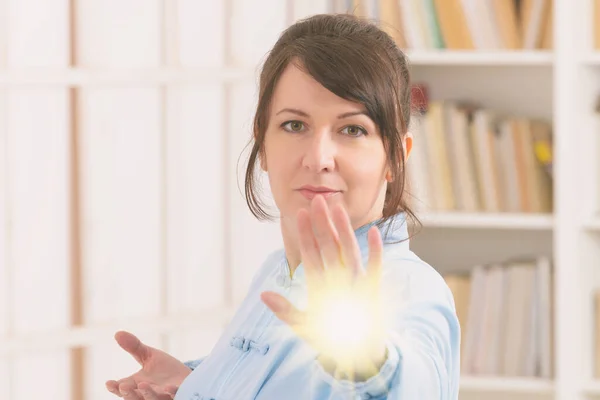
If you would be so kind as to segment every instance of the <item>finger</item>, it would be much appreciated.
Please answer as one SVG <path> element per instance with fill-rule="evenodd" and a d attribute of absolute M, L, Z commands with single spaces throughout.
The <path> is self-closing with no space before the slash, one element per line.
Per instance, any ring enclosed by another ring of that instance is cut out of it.
<path fill-rule="evenodd" d="M 139 391 L 143 397 L 143 400 L 159 400 L 164 399 L 164 396 L 159 396 L 157 392 L 151 387 L 151 385 L 145 382 L 139 382 L 138 387 Z"/>
<path fill-rule="evenodd" d="M 325 265 L 325 270 L 330 269 L 335 269 L 341 267 L 340 262 L 340 252 L 338 235 L 331 218 L 325 199 L 321 196 L 316 196 L 313 200 L 311 206 L 311 221 L 315 233 L 315 237 Z"/>
<path fill-rule="evenodd" d="M 380 232 L 377 226 L 374 226 L 369 229 L 367 236 L 368 240 L 369 255 L 368 268 L 367 272 L 368 280 L 371 286 L 371 289 L 377 290 L 380 284 L 383 259 L 383 245 Z"/>
<path fill-rule="evenodd" d="M 137 388 L 137 383 L 136 385 L 135 381 L 132 376 L 128 376 L 130 377 L 123 378 L 117 381 L 112 381 L 110 382 L 114 382 L 114 388 L 118 395 L 121 397 L 123 396 L 120 389 L 121 387 L 128 388 Z"/>
<path fill-rule="evenodd" d="M 150 352 L 150 348 L 146 345 L 141 342 L 136 336 L 128 332 L 124 331 L 120 331 L 115 334 L 115 339 L 120 346 L 126 351 L 133 356 L 136 361 L 142 366 L 149 356 Z"/>
<path fill-rule="evenodd" d="M 261 293 L 261 299 L 281 321 L 289 325 L 296 330 L 300 330 L 304 322 L 304 313 L 296 309 L 286 298 L 275 292 L 266 291 L 266 292 Z"/>
<path fill-rule="evenodd" d="M 176 394 L 178 390 L 178 386 L 174 385 L 167 385 L 165 388 L 165 392 L 169 395 L 171 399 L 174 399 Z"/>
<path fill-rule="evenodd" d="M 106 382 L 105 385 L 108 391 L 115 395 L 119 397 L 122 397 L 119 391 L 119 384 L 117 381 L 113 380 L 110 380 Z"/>
<path fill-rule="evenodd" d="M 363 273 L 360 249 L 349 217 L 342 205 L 339 205 L 334 208 L 332 218 L 339 236 L 342 263 L 351 270 L 355 276 L 357 276 Z"/>
<path fill-rule="evenodd" d="M 323 269 L 322 261 L 319 249 L 314 234 L 310 214 L 307 210 L 301 209 L 297 215 L 297 219 L 300 247 L 301 257 L 304 267 L 307 279 L 307 284 L 313 286 L 321 281 Z"/>
<path fill-rule="evenodd" d="M 129 382 L 124 382 L 119 385 L 119 390 L 121 394 L 125 400 L 144 400 L 136 393 L 137 386 L 135 383 Z"/>

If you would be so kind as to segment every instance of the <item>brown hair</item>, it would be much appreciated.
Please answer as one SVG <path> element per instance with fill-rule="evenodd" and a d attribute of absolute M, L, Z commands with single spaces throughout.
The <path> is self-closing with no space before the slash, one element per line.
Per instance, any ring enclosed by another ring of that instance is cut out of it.
<path fill-rule="evenodd" d="M 265 60 L 260 77 L 258 102 L 253 124 L 253 143 L 245 175 L 245 191 L 246 201 L 253 215 L 260 220 L 271 219 L 271 215 L 266 212 L 264 203 L 257 193 L 255 174 L 256 164 L 264 148 L 265 133 L 268 125 L 270 103 L 279 77 L 290 62 L 295 62 L 323 86 L 341 98 L 362 103 L 366 108 L 368 114 L 380 131 L 394 179 L 388 185 L 381 224 L 401 211 L 416 220 L 405 199 L 405 160 L 402 140 L 410 124 L 411 110 L 410 77 L 406 57 L 390 36 L 374 24 L 355 16 L 347 14 L 320 14 L 298 21 L 283 32 Z"/>

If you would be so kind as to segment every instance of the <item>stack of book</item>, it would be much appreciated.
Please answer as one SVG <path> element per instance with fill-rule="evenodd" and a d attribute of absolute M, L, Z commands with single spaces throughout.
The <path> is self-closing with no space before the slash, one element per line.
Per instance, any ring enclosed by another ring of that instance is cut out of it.
<path fill-rule="evenodd" d="M 379 22 L 383 28 L 391 35 L 402 48 L 419 49 L 485 50 L 498 49 L 509 50 L 524 49 L 535 50 L 552 48 L 553 0 L 416 0 L 331 0 L 331 11 L 345 13 L 350 12 Z"/>
<path fill-rule="evenodd" d="M 551 379 L 553 374 L 553 323 L 552 266 L 549 258 L 541 256 L 536 258 L 515 259 L 502 262 L 476 266 L 467 274 L 446 274 L 444 277 L 454 296 L 458 318 L 461 325 L 462 336 L 461 349 L 461 373 L 470 376 L 495 376 L 540 378 Z"/>
<path fill-rule="evenodd" d="M 410 130 L 413 136 L 413 148 L 407 163 L 408 191 L 413 208 L 420 211 L 508 212 L 519 213 L 552 213 L 552 123 L 543 120 L 513 115 L 505 115 L 490 109 L 466 102 L 448 101 L 431 101 L 427 99 L 426 87 L 416 85 L 413 89 L 413 116 Z"/>

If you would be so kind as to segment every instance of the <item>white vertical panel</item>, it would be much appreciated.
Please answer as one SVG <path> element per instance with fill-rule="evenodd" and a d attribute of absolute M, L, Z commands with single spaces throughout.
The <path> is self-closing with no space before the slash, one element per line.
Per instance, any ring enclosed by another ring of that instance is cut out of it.
<path fill-rule="evenodd" d="M 229 227 L 231 234 L 230 252 L 231 256 L 233 279 L 233 295 L 235 304 L 239 303 L 246 294 L 248 286 L 254 275 L 269 253 L 282 246 L 279 223 L 259 222 L 250 212 L 247 206 L 244 195 L 244 179 L 246 167 L 246 163 L 251 147 L 244 149 L 252 134 L 252 119 L 256 102 L 256 88 L 254 84 L 248 83 L 235 85 L 232 91 L 230 111 L 231 128 L 230 133 L 230 163 L 232 163 L 230 189 L 230 209 L 232 214 Z M 272 203 L 268 181 L 261 170 L 257 168 L 263 175 L 261 182 L 265 198 L 268 204 Z M 235 175 L 237 166 L 240 172 Z"/>
<path fill-rule="evenodd" d="M 69 265 L 70 261 L 69 240 L 69 140 L 67 110 L 67 91 L 63 89 L 17 89 L 9 92 L 7 100 L 8 160 L 8 186 L 11 226 L 11 257 L 14 327 L 14 333 L 29 333 L 66 327 L 69 322 Z"/>
<path fill-rule="evenodd" d="M 11 400 L 29 400 L 38 398 L 71 400 L 71 386 L 70 373 L 71 367 L 69 350 L 64 350 L 55 350 L 46 352 L 24 353 L 15 356 L 12 363 L 13 369 L 13 383 Z"/>
<path fill-rule="evenodd" d="M 77 22 L 78 46 L 77 50 L 80 64 L 87 67 L 154 67 L 158 66 L 160 59 L 161 40 L 160 33 L 160 0 L 78 0 L 77 4 L 78 14 Z"/>
<path fill-rule="evenodd" d="M 0 357 L 0 399 L 13 399 L 10 395 L 11 389 L 10 374 L 9 367 L 9 363 L 7 358 Z"/>
<path fill-rule="evenodd" d="M 286 1 L 278 0 L 262 0 L 258 1 L 232 0 L 232 14 L 230 18 L 232 54 L 236 65 L 254 67 L 263 62 L 267 53 L 275 43 L 286 26 L 287 12 Z"/>
<path fill-rule="evenodd" d="M 85 318 L 87 324 L 158 315 L 160 310 L 161 214 L 161 185 L 160 124 L 159 91 L 154 88 L 124 88 L 120 89 L 90 89 L 81 93 L 81 184 L 83 232 L 82 245 L 82 255 L 84 272 Z"/>
<path fill-rule="evenodd" d="M 9 328 L 9 298 L 10 294 L 9 287 L 9 275 L 8 271 L 10 256 L 8 252 L 9 248 L 9 237 L 8 204 L 8 188 L 7 184 L 8 168 L 8 137 L 6 127 L 6 105 L 5 101 L 6 97 L 6 92 L 0 89 L 0 338 L 4 337 L 8 334 Z"/>
<path fill-rule="evenodd" d="M 224 139 L 226 134 L 223 125 L 223 89 L 219 84 L 201 86 L 169 88 L 168 105 L 167 157 L 166 165 L 167 175 L 167 260 L 168 282 L 168 308 L 170 313 L 180 313 L 224 305 L 224 266 L 225 202 L 223 184 L 226 180 Z"/>
<path fill-rule="evenodd" d="M 219 1 L 203 2 L 195 0 L 179 0 L 177 4 L 177 18 L 178 40 L 176 44 L 178 48 L 181 65 L 187 67 L 219 67 L 223 65 L 224 61 L 225 37 L 225 1 Z"/>
<path fill-rule="evenodd" d="M 67 66 L 69 62 L 69 0 L 6 0 L 8 4 L 7 22 L 8 56 L 8 65 L 12 67 L 56 67 Z"/>
<path fill-rule="evenodd" d="M 7 159 L 8 151 L 8 137 L 6 129 L 5 118 L 6 114 L 5 91 L 0 91 L 0 341 L 7 336 L 9 329 L 9 287 L 8 262 L 9 258 L 8 249 L 8 234 L 7 199 L 8 189 L 7 185 L 8 165 Z M 9 363 L 8 358 L 0 357 L 0 399 L 10 399 L 10 384 Z"/>
<path fill-rule="evenodd" d="M 294 21 L 308 17 L 317 14 L 327 13 L 330 12 L 330 1 L 326 0 L 292 0 L 292 17 Z"/>
<path fill-rule="evenodd" d="M 8 5 L 6 0 L 2 0 L 4 1 L 0 1 L 0 68 L 6 68 L 7 57 L 8 31 Z"/>
<path fill-rule="evenodd" d="M 223 329 L 221 326 L 207 326 L 206 328 L 188 329 L 187 330 L 169 335 L 167 339 L 167 347 L 166 351 L 171 355 L 183 362 L 206 357 L 210 352 L 222 333 Z"/>
<path fill-rule="evenodd" d="M 118 380 L 129 376 L 138 371 L 141 367 L 134 358 L 120 347 L 114 339 L 110 338 L 105 341 L 99 342 L 92 347 L 85 349 L 86 358 L 85 369 L 85 400 L 114 400 L 118 398 L 106 390 L 105 383 L 108 380 Z M 141 334 L 134 331 L 130 332 L 134 334 L 143 342 L 148 345 L 156 348 L 160 348 L 160 344 L 159 335 L 153 334 Z M 59 397 L 51 397 L 54 399 L 59 399 Z"/>

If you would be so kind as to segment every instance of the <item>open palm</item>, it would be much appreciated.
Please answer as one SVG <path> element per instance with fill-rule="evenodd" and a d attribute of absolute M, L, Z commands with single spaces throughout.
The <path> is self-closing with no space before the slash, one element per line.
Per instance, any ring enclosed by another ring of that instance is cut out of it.
<path fill-rule="evenodd" d="M 281 295 L 273 292 L 263 292 L 262 298 L 266 305 L 283 321 L 291 327 L 326 359 L 334 363 L 336 369 L 351 373 L 360 370 L 375 370 L 385 356 L 385 347 L 382 332 L 382 323 L 380 299 L 380 283 L 383 246 L 381 236 L 377 227 L 373 226 L 368 232 L 369 261 L 367 269 L 363 267 L 358 243 L 348 215 L 340 204 L 330 212 L 324 198 L 317 196 L 312 201 L 310 210 L 301 210 L 297 215 L 302 261 L 305 269 L 307 289 L 307 310 L 300 311 Z"/>
<path fill-rule="evenodd" d="M 179 386 L 192 371 L 185 364 L 165 352 L 142 343 L 136 336 L 128 332 L 120 331 L 115 334 L 116 341 L 122 348 L 134 357 L 141 367 L 139 371 L 130 376 L 117 381 L 111 380 L 106 382 L 107 389 L 112 393 L 127 400 L 172 400 Z"/>

